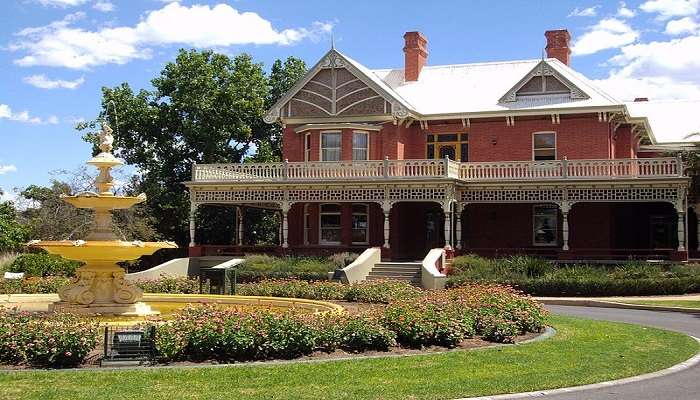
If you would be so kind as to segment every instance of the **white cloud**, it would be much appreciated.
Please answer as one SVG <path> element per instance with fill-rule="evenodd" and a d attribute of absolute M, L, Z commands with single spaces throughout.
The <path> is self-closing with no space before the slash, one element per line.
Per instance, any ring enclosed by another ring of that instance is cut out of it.
<path fill-rule="evenodd" d="M 696 56 L 700 53 L 700 35 L 696 35 L 664 41 L 657 41 L 645 43 L 640 43 L 623 47 L 620 54 L 611 58 L 610 62 L 618 67 L 621 76 L 628 77 L 651 76 L 671 76 L 680 81 L 700 81 L 698 73 L 700 69 L 700 57 Z"/>
<path fill-rule="evenodd" d="M 679 35 L 687 33 L 693 33 L 699 31 L 700 25 L 693 18 L 689 17 L 684 17 L 684 18 L 669 21 L 666 25 L 665 31 L 664 33 L 671 35 Z"/>
<path fill-rule="evenodd" d="M 177 2 L 172 2 L 157 10 L 148 12 L 136 26 L 112 27 L 91 31 L 76 27 L 71 24 L 85 15 L 76 14 L 42 27 L 26 28 L 16 34 L 19 40 L 9 46 L 10 50 L 27 52 L 24 56 L 13 61 L 20 66 L 57 66 L 75 69 L 84 69 L 103 64 L 123 64 L 135 59 L 149 58 L 152 51 L 148 46 L 173 44 L 200 47 L 222 47 L 236 45 L 261 44 L 289 45 L 306 39 L 315 41 L 328 34 L 334 26 L 330 23 L 314 22 L 309 28 L 275 29 L 269 21 L 252 12 L 240 12 L 226 4 L 219 4 L 212 7 L 205 5 L 182 6 Z"/>
<path fill-rule="evenodd" d="M 614 18 L 607 18 L 599 21 L 596 25 L 589 27 L 587 32 L 583 34 L 580 38 L 573 43 L 572 52 L 575 55 L 586 55 L 595 53 L 606 49 L 617 48 L 627 45 L 636 41 L 640 33 L 633 29 L 624 21 Z"/>
<path fill-rule="evenodd" d="M 638 97 L 647 97 L 652 100 L 689 99 L 700 99 L 700 85 L 695 82 L 679 82 L 670 77 L 665 76 L 653 77 L 624 77 L 618 74 L 613 73 L 608 78 L 594 81 L 607 92 L 622 101 L 631 101 Z"/>
<path fill-rule="evenodd" d="M 11 164 L 7 165 L 4 165 L 0 164 L 0 175 L 2 175 L 11 172 L 16 172 L 17 170 L 16 166 Z"/>
<path fill-rule="evenodd" d="M 625 2 L 621 2 L 620 1 L 618 10 L 616 15 L 619 17 L 624 18 L 632 18 L 636 16 L 636 12 L 632 9 L 628 8 Z"/>
<path fill-rule="evenodd" d="M 75 89 L 82 85 L 85 81 L 84 76 L 74 80 L 60 80 L 62 79 L 53 80 L 49 78 L 43 74 L 33 75 L 22 78 L 24 82 L 38 88 L 47 89 L 55 89 L 60 88 L 71 89 Z"/>
<path fill-rule="evenodd" d="M 593 17 L 597 15 L 597 9 L 601 7 L 600 5 L 595 5 L 597 6 L 593 6 L 586 8 L 580 9 L 577 7 L 568 14 L 567 17 Z"/>
<path fill-rule="evenodd" d="M 35 0 L 44 6 L 61 7 L 63 8 L 77 6 L 81 5 L 87 2 L 89 0 Z"/>
<path fill-rule="evenodd" d="M 659 19 L 665 20 L 670 18 L 688 16 L 696 14 L 700 8 L 700 0 L 649 0 L 640 5 L 640 9 L 648 13 L 657 13 Z"/>
<path fill-rule="evenodd" d="M 38 117 L 30 115 L 28 111 L 26 110 L 20 112 L 16 112 L 12 111 L 11 107 L 6 104 L 0 104 L 0 120 L 5 119 L 12 121 L 24 123 L 37 124 L 44 124 L 48 123 L 53 124 L 58 123 L 58 118 L 52 117 L 45 121 Z"/>
<path fill-rule="evenodd" d="M 114 4 L 109 1 L 99 0 L 101 1 L 97 1 L 93 6 L 93 9 L 95 9 L 101 12 L 111 12 L 115 10 L 115 8 Z"/>

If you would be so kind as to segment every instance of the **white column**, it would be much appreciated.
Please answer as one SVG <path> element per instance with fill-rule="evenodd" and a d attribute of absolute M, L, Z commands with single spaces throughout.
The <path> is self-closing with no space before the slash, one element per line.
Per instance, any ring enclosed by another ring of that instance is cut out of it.
<path fill-rule="evenodd" d="M 685 251 L 685 221 L 684 216 L 685 214 L 681 208 L 677 206 L 678 224 L 677 222 L 678 240 L 678 251 Z"/>
<path fill-rule="evenodd" d="M 462 213 L 464 209 L 461 203 L 457 203 L 455 210 L 455 222 L 456 240 L 455 247 L 458 249 L 462 249 Z"/>
<path fill-rule="evenodd" d="M 390 246 L 389 238 L 390 240 L 390 214 L 392 205 L 390 203 L 386 203 L 382 206 L 384 217 L 384 242 L 383 247 L 388 249 Z"/>
<path fill-rule="evenodd" d="M 244 230 L 243 213 L 242 206 L 238 206 L 236 210 L 237 224 L 236 223 L 237 229 L 237 233 L 236 238 L 238 247 L 243 245 L 243 234 Z"/>
<path fill-rule="evenodd" d="M 282 247 L 284 248 L 288 248 L 288 214 L 289 208 L 290 208 L 288 203 L 283 203 L 282 208 Z"/>
<path fill-rule="evenodd" d="M 562 203 L 560 207 L 562 214 L 562 234 L 563 242 L 562 251 L 569 251 L 569 227 L 568 216 L 571 206 L 567 203 Z"/>
<path fill-rule="evenodd" d="M 444 225 L 445 247 L 447 249 L 452 249 L 451 242 L 451 236 L 452 231 L 450 213 L 450 203 L 446 201 L 443 205 L 443 209 L 445 218 Z"/>
<path fill-rule="evenodd" d="M 197 206 L 195 203 L 191 203 L 191 207 L 189 217 L 189 232 L 190 240 L 189 247 L 192 247 L 196 246 L 195 229 L 196 231 L 196 216 Z"/>

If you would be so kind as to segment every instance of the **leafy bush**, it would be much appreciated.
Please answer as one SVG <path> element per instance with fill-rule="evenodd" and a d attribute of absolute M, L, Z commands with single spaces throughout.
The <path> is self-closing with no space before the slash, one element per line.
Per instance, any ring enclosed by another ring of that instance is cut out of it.
<path fill-rule="evenodd" d="M 356 253 L 345 252 L 341 252 L 343 253 L 338 253 L 334 254 L 329 257 L 330 261 L 334 264 L 335 269 L 340 269 L 344 268 L 349 265 L 356 260 L 360 255 Z"/>
<path fill-rule="evenodd" d="M 0 308 L 0 362 L 5 364 L 18 365 L 27 364 L 40 367 L 73 367 L 81 364 L 85 358 L 96 346 L 98 338 L 97 325 L 93 323 L 74 315 L 65 313 L 45 314 L 13 313 Z"/>
<path fill-rule="evenodd" d="M 22 293 L 27 294 L 34 294 L 57 293 L 60 288 L 66 285 L 70 282 L 70 278 L 59 276 L 50 276 L 46 277 L 32 277 L 21 279 L 6 279 L 0 278 L 0 294 L 18 294 Z"/>
<path fill-rule="evenodd" d="M 10 272 L 23 273 L 28 277 L 63 276 L 73 276 L 76 270 L 81 264 L 75 261 L 67 260 L 59 256 L 43 252 L 41 253 L 26 253 L 18 255 L 6 270 Z"/>
<path fill-rule="evenodd" d="M 238 294 L 242 295 L 259 296 L 288 297 L 321 300 L 343 300 L 352 302 L 373 303 L 387 303 L 393 300 L 415 298 L 420 294 L 421 290 L 405 282 L 390 280 L 365 281 L 347 285 L 335 282 L 311 282 L 296 280 L 265 280 L 257 283 L 242 284 L 238 286 Z"/>
<path fill-rule="evenodd" d="M 196 294 L 200 293 L 200 281 L 198 278 L 178 277 L 166 277 L 164 276 L 157 279 L 151 280 L 140 280 L 135 282 L 136 286 L 140 287 L 144 292 L 149 293 L 187 294 Z M 205 293 L 209 293 L 209 281 L 204 281 L 201 287 L 201 292 Z"/>
<path fill-rule="evenodd" d="M 490 259 L 474 256 L 462 256 L 454 259 L 453 266 L 448 283 L 449 287 L 458 286 L 467 282 L 494 282 L 513 286 L 529 294 L 545 296 L 611 296 L 679 294 L 700 292 L 700 265 L 695 264 L 681 265 L 663 265 L 636 261 L 615 265 L 558 265 L 548 261 L 530 257 L 520 256 L 497 259 Z"/>
<path fill-rule="evenodd" d="M 292 278 L 311 281 L 320 280 L 328 280 L 328 272 L 335 270 L 335 264 L 330 260 L 325 258 L 311 257 L 276 257 L 268 255 L 247 255 L 244 262 L 237 267 L 238 271 L 238 281 L 242 283 L 255 282 L 266 279 L 288 279 Z"/>

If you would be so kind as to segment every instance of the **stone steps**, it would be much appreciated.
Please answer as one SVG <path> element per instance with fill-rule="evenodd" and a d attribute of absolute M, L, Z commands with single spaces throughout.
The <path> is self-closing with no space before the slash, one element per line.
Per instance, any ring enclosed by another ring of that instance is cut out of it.
<path fill-rule="evenodd" d="M 404 263 L 392 262 L 377 263 L 368 275 L 367 280 L 375 280 L 388 279 L 404 281 L 420 286 L 421 281 L 421 263 L 412 263 L 408 262 Z"/>

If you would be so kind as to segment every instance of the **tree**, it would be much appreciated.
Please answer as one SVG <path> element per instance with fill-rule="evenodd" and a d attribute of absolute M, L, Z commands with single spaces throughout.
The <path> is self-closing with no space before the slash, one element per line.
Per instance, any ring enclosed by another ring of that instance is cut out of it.
<path fill-rule="evenodd" d="M 29 229 L 17 220 L 17 214 L 13 202 L 9 201 L 0 202 L 0 254 L 5 252 L 16 251 L 22 248 L 25 243 L 29 240 Z M 0 190 L 0 195 L 4 194 L 1 188 Z"/>
<path fill-rule="evenodd" d="M 151 81 L 153 89 L 134 92 L 127 82 L 113 88 L 103 88 L 102 111 L 96 120 L 79 125 L 78 129 L 87 131 L 85 139 L 94 143 L 98 121 L 107 121 L 114 130 L 115 155 L 138 168 L 140 174 L 134 186 L 148 196 L 147 211 L 154 219 L 156 231 L 163 237 L 185 245 L 188 240 L 189 199 L 186 189 L 180 182 L 191 180 L 192 163 L 237 163 L 247 158 L 262 161 L 280 158 L 279 128 L 267 125 L 262 120 L 267 105 L 276 100 L 271 93 L 271 87 L 278 92 L 296 78 L 284 74 L 297 74 L 304 62 L 290 58 L 284 64 L 276 61 L 275 78 L 268 80 L 261 65 L 245 53 L 232 58 L 211 51 L 181 50 L 175 61 L 167 64 L 156 78 Z M 199 229 L 211 233 L 199 238 L 204 242 L 213 242 L 219 238 L 218 230 L 205 224 L 218 223 L 213 218 L 233 219 L 231 210 L 207 207 L 200 211 Z M 258 149 L 255 155 L 250 154 L 252 149 Z"/>

